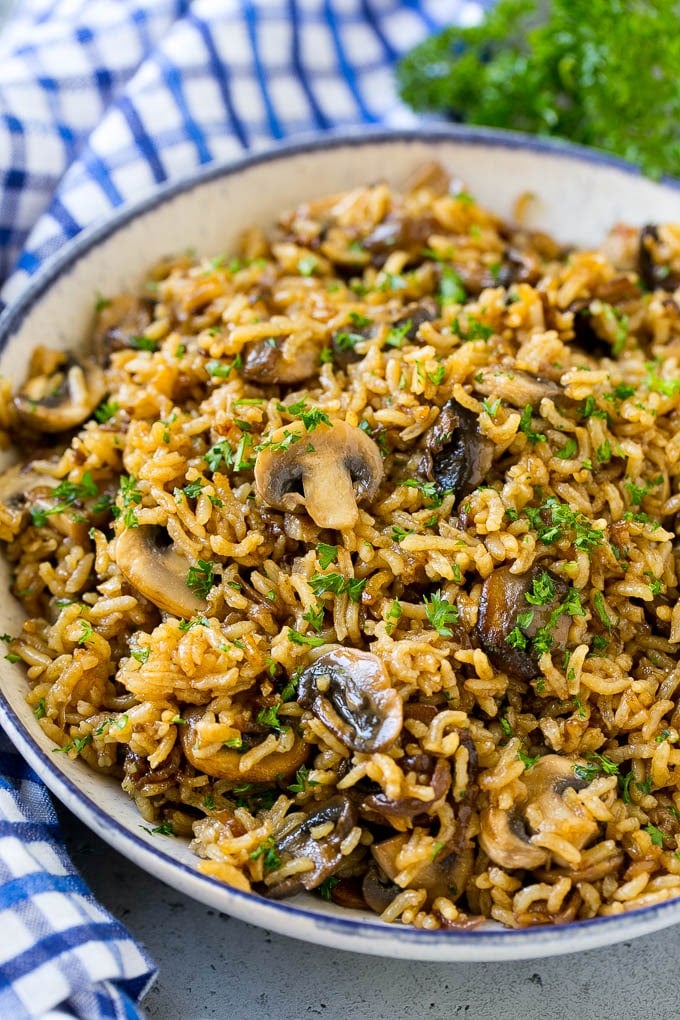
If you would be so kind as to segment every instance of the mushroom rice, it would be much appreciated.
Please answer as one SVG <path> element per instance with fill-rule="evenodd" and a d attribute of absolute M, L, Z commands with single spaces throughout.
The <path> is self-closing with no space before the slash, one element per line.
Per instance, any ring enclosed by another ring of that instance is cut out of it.
<path fill-rule="evenodd" d="M 28 614 L 20 636 L 5 636 L 10 659 L 25 662 L 35 716 L 60 751 L 120 780 L 156 838 L 190 837 L 202 872 L 239 889 L 277 898 L 304 892 L 421 928 L 464 927 L 490 917 L 510 927 L 573 921 L 658 903 L 680 894 L 680 691 L 677 515 L 680 511 L 680 226 L 615 227 L 599 251 L 576 251 L 493 215 L 433 165 L 396 193 L 383 183 L 307 203 L 283 215 L 267 235 L 254 227 L 235 253 L 210 259 L 190 253 L 160 261 L 134 293 L 99 297 L 88 354 L 37 348 L 20 392 L 1 382 L 0 425 L 15 448 L 33 453 L 2 478 L 0 532 L 12 569 L 12 590 Z"/>

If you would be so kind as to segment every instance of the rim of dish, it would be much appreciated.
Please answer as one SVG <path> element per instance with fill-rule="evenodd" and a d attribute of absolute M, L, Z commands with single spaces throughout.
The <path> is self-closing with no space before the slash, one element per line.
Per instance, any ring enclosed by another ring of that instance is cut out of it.
<path fill-rule="evenodd" d="M 446 962 L 484 962 L 556 955 L 598 948 L 656 931 L 680 921 L 680 898 L 614 915 L 542 927 L 520 929 L 488 928 L 431 931 L 381 923 L 377 919 L 348 917 L 322 912 L 309 905 L 287 904 L 237 890 L 199 872 L 159 846 L 153 846 L 126 825 L 111 816 L 50 758 L 12 707 L 0 687 L 0 717 L 17 748 L 55 796 L 107 843 L 168 885 L 173 878 L 158 873 L 158 865 L 182 874 L 187 888 L 181 889 L 193 898 L 277 933 L 342 949 L 374 955 L 389 955 L 406 950 L 406 958 Z M 217 179 L 242 173 L 253 167 L 320 150 L 398 143 L 456 144 L 536 151 L 592 165 L 603 165 L 635 177 L 644 178 L 638 167 L 608 153 L 557 139 L 541 138 L 510 131 L 454 125 L 407 129 L 343 129 L 320 135 L 308 135 L 234 159 L 217 161 L 191 171 L 118 208 L 86 228 L 55 253 L 31 279 L 20 296 L 0 313 L 0 354 L 35 303 L 87 253 L 140 215 L 154 210 L 175 197 Z M 680 180 L 665 177 L 657 183 L 680 191 Z M 289 921 L 296 922 L 303 930 L 292 931 Z"/>

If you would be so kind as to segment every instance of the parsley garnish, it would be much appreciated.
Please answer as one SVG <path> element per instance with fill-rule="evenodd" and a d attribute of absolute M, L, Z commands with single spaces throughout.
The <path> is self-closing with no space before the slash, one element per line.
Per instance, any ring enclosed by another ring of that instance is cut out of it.
<path fill-rule="evenodd" d="M 270 836 L 257 848 L 249 854 L 250 859 L 255 860 L 263 856 L 264 871 L 271 871 L 280 867 L 281 861 L 273 836 Z"/>
<path fill-rule="evenodd" d="M 109 402 L 103 402 L 94 410 L 94 418 L 101 424 L 103 424 L 110 420 L 116 413 L 119 409 L 119 404 L 113 400 Z"/>
<path fill-rule="evenodd" d="M 150 352 L 155 352 L 158 348 L 158 341 L 142 335 L 140 336 L 133 336 L 128 338 L 128 342 L 129 346 L 135 349 Z"/>
<path fill-rule="evenodd" d="M 644 829 L 650 836 L 652 844 L 659 847 L 662 847 L 664 842 L 664 833 L 657 827 L 650 823 Z"/>
<path fill-rule="evenodd" d="M 338 551 L 337 545 L 332 545 L 324 543 L 320 543 L 315 547 L 321 568 L 325 569 L 329 566 L 331 562 L 336 562 Z"/>
<path fill-rule="evenodd" d="M 143 830 L 149 834 L 155 835 L 172 836 L 176 836 L 172 823 L 168 821 L 164 821 L 159 825 L 153 828 L 148 828 L 144 826 L 140 826 Z"/>
<path fill-rule="evenodd" d="M 307 645 L 311 647 L 318 647 L 324 644 L 325 642 L 324 638 L 307 634 L 303 634 L 292 628 L 288 628 L 288 638 L 291 643 L 302 645 Z"/>
<path fill-rule="evenodd" d="M 460 275 L 450 265 L 442 264 L 441 269 L 441 276 L 438 297 L 442 306 L 450 304 L 464 304 L 467 298 L 467 293 Z"/>
<path fill-rule="evenodd" d="M 441 591 L 436 591 L 429 599 L 426 595 L 423 600 L 427 619 L 440 636 L 447 638 L 451 637 L 453 633 L 450 626 L 457 623 L 459 618 L 459 612 L 458 608 L 445 599 Z"/>
<path fill-rule="evenodd" d="M 518 757 L 523 763 L 527 771 L 531 769 L 540 759 L 541 755 L 539 754 L 532 756 L 521 750 L 518 750 Z"/>
<path fill-rule="evenodd" d="M 200 598 L 206 598 L 214 583 L 214 564 L 206 560 L 198 559 L 195 565 L 190 567 L 187 574 L 187 587 Z"/>
<path fill-rule="evenodd" d="M 546 440 L 546 436 L 542 433 L 534 431 L 532 427 L 532 420 L 533 410 L 531 405 L 526 405 L 522 414 L 518 429 L 525 434 L 530 444 L 533 445 Z"/>
<path fill-rule="evenodd" d="M 347 594 L 350 600 L 357 603 L 361 602 L 361 595 L 367 579 L 346 578 L 342 575 L 337 573 L 317 574 L 311 577 L 308 582 L 316 597 L 329 592 L 336 594 Z"/>
<path fill-rule="evenodd" d="M 268 726 L 278 731 L 284 730 L 286 728 L 279 720 L 278 715 L 281 705 L 277 704 L 261 708 L 257 715 L 257 723 Z"/>
<path fill-rule="evenodd" d="M 318 785 L 317 781 L 308 779 L 309 771 L 307 766 L 303 765 L 296 771 L 295 781 L 288 786 L 288 788 L 291 792 L 298 793 L 303 793 L 307 791 L 309 787 Z"/>

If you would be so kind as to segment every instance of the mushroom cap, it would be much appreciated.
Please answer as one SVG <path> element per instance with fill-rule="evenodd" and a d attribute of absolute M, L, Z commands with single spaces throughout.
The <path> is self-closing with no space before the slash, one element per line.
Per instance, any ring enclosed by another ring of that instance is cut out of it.
<path fill-rule="evenodd" d="M 524 868 L 529 869 L 543 866 L 552 855 L 558 864 L 570 865 L 570 861 L 563 861 L 558 854 L 534 843 L 531 837 L 547 833 L 555 833 L 579 851 L 597 835 L 598 824 L 584 809 L 566 802 L 563 796 L 566 789 L 581 789 L 588 784 L 574 774 L 574 760 L 555 754 L 542 756 L 522 777 L 526 792 L 523 800 L 510 811 L 503 810 L 496 806 L 485 808 L 480 817 L 480 845 L 496 864 L 509 869 Z"/>
<path fill-rule="evenodd" d="M 187 559 L 176 551 L 172 545 L 161 544 L 159 540 L 165 533 L 163 529 L 154 525 L 144 525 L 126 529 L 116 539 L 115 555 L 116 563 L 131 585 L 163 611 L 186 618 L 207 611 L 207 602 L 195 594 L 187 585 L 188 573 L 191 565 Z"/>
<path fill-rule="evenodd" d="M 378 752 L 389 748 L 400 734 L 403 722 L 403 703 L 398 693 L 391 685 L 381 660 L 373 654 L 343 647 L 328 652 L 321 656 L 301 674 L 298 684 L 298 703 L 309 710 L 349 749 L 361 752 Z"/>
<path fill-rule="evenodd" d="M 106 394 L 106 383 L 104 373 L 100 366 L 90 358 L 81 362 L 69 354 L 52 374 L 35 376 L 29 379 L 14 399 L 15 409 L 20 419 L 32 429 L 50 433 L 60 432 L 80 425 L 89 417 Z"/>
<path fill-rule="evenodd" d="M 321 528 L 345 529 L 354 526 L 358 518 L 357 501 L 374 499 L 383 476 L 382 457 L 376 444 L 361 429 L 337 419 L 329 425 L 321 424 L 309 432 L 300 421 L 274 431 L 269 444 L 258 453 L 254 471 L 256 488 L 261 498 L 272 507 L 291 512 L 304 507 L 314 522 Z"/>

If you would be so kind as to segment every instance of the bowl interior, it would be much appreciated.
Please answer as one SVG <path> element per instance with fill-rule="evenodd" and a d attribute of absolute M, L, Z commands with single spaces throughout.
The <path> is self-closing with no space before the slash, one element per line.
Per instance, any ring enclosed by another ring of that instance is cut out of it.
<path fill-rule="evenodd" d="M 614 224 L 680 220 L 680 191 L 676 185 L 651 182 L 619 163 L 569 147 L 541 144 L 517 136 L 465 131 L 333 138 L 289 147 L 233 165 L 210 168 L 121 212 L 77 238 L 31 285 L 25 295 L 0 318 L 0 373 L 18 383 L 24 378 L 31 350 L 39 344 L 72 349 L 85 343 L 98 294 L 111 295 L 135 286 L 148 266 L 163 255 L 192 248 L 208 256 L 231 252 L 240 233 L 252 223 L 268 227 L 280 212 L 303 201 L 382 179 L 399 188 L 422 165 L 436 159 L 484 205 L 510 219 L 518 197 L 526 195 L 524 224 L 553 234 L 560 241 L 582 246 L 598 244 Z M 558 928 L 505 931 L 491 923 L 472 931 L 429 932 L 384 925 L 373 916 L 343 910 L 309 897 L 279 904 L 240 893 L 196 873 L 196 860 L 181 841 L 148 833 L 130 800 L 115 783 L 93 774 L 81 763 L 55 753 L 24 701 L 26 686 L 23 670 L 1 659 L 0 664 L 1 718 L 20 749 L 56 795 L 107 842 L 161 879 L 204 902 L 240 918 L 287 935 L 359 952 L 434 960 L 488 960 L 541 956 L 604 945 L 649 932 L 680 920 L 680 902 Z M 23 610 L 8 596 L 0 607 L 0 633 L 18 633 Z M 0 585 L 8 591 L 9 569 L 0 559 Z"/>

